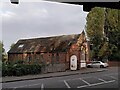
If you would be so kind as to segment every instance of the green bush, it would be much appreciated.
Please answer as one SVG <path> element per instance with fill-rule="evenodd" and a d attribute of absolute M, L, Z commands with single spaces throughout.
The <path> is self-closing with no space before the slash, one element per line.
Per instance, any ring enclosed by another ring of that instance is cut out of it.
<path fill-rule="evenodd" d="M 15 69 L 14 69 L 12 64 L 7 65 L 3 64 L 2 67 L 2 76 L 12 76 Z"/>
<path fill-rule="evenodd" d="M 32 65 L 18 64 L 5 64 L 7 65 L 3 64 L 2 67 L 2 76 L 19 76 L 31 74 L 37 74 L 41 73 L 41 65 L 40 65 L 36 64 L 38 65 L 34 64 Z"/>

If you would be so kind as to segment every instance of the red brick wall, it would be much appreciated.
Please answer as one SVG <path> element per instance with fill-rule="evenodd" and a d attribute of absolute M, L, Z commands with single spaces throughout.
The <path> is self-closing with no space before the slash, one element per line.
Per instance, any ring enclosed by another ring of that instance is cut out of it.
<path fill-rule="evenodd" d="M 51 56 L 53 56 L 49 53 L 43 53 L 43 57 L 47 64 L 49 64 L 51 61 Z"/>
<path fill-rule="evenodd" d="M 57 61 L 60 63 L 65 63 L 66 57 L 66 53 L 62 52 L 64 53 L 61 52 L 57 55 L 59 55 L 59 60 Z M 44 59 L 45 60 L 47 60 L 45 61 L 51 63 L 52 61 L 52 53 L 44 53 L 43 55 Z M 56 59 L 56 53 L 53 53 L 54 55 L 54 63 L 56 63 L 57 62 Z"/>
<path fill-rule="evenodd" d="M 42 62 L 41 58 L 42 60 L 41 56 L 43 56 L 43 58 L 47 64 L 51 64 L 52 60 L 52 53 L 42 53 L 36 54 L 37 53 L 34 53 L 30 54 L 9 54 L 9 60 L 13 61 L 20 60 L 24 60 L 26 63 L 28 61 L 28 57 L 31 56 L 31 60 L 30 64 L 34 63 L 37 58 L 39 64 L 43 63 Z M 80 52 L 79 47 L 75 44 L 73 44 L 68 52 L 58 52 L 59 56 L 59 63 L 62 63 L 60 64 L 65 63 L 66 65 L 66 69 L 70 69 L 70 58 L 72 55 L 76 55 L 77 57 L 78 63 L 78 67 L 80 67 Z M 56 53 L 53 53 L 54 55 L 54 63 L 56 63 Z"/>
<path fill-rule="evenodd" d="M 9 54 L 8 56 L 8 60 L 11 62 L 15 62 L 19 60 L 23 60 L 23 54 Z"/>
<path fill-rule="evenodd" d="M 52 55 L 52 53 L 44 53 L 40 54 L 26 54 L 28 55 L 20 54 L 9 54 L 9 61 L 10 61 L 14 62 L 18 60 L 22 60 L 26 62 L 27 62 L 29 56 L 31 59 L 32 60 L 30 60 L 32 65 L 33 62 L 34 64 L 34 60 L 37 59 L 38 59 L 40 64 L 42 61 L 40 56 L 42 55 L 44 60 L 45 60 L 46 63 L 51 63 Z M 65 63 L 66 59 L 66 53 L 62 52 L 64 53 L 60 52 L 59 55 L 59 61 L 58 59 L 59 63 Z M 56 63 L 56 53 L 54 53 L 54 63 Z"/>
<path fill-rule="evenodd" d="M 59 53 L 59 59 L 60 63 L 65 63 L 66 59 L 66 53 Z"/>
<path fill-rule="evenodd" d="M 69 66 L 70 64 L 70 58 L 72 55 L 76 55 L 77 57 L 78 62 L 77 60 L 77 62 L 78 66 L 77 64 L 79 70 L 80 64 L 80 52 L 79 47 L 75 44 L 73 44 L 70 49 L 69 52 Z"/>

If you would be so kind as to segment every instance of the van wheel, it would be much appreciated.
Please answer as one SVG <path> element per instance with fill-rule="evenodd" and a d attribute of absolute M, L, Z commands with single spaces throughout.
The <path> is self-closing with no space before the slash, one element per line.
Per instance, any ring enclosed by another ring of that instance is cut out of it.
<path fill-rule="evenodd" d="M 101 64 L 100 68 L 104 68 L 103 64 L 102 66 Z"/>

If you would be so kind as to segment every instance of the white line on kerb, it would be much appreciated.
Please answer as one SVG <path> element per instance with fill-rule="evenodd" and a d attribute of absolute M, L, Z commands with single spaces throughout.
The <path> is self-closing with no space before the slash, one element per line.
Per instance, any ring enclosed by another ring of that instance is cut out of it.
<path fill-rule="evenodd" d="M 68 83 L 64 80 L 65 85 L 69 88 L 71 88 Z"/>
<path fill-rule="evenodd" d="M 42 83 L 41 85 L 41 90 L 43 90 L 44 89 L 44 85 Z"/>

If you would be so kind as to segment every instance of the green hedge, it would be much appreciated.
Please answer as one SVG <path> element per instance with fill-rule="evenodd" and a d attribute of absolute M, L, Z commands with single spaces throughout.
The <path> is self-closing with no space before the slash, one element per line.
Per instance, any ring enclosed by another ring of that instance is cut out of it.
<path fill-rule="evenodd" d="M 2 76 L 19 76 L 31 74 L 37 74 L 41 73 L 41 65 L 35 64 L 31 65 L 19 64 L 3 64 L 2 67 Z"/>

